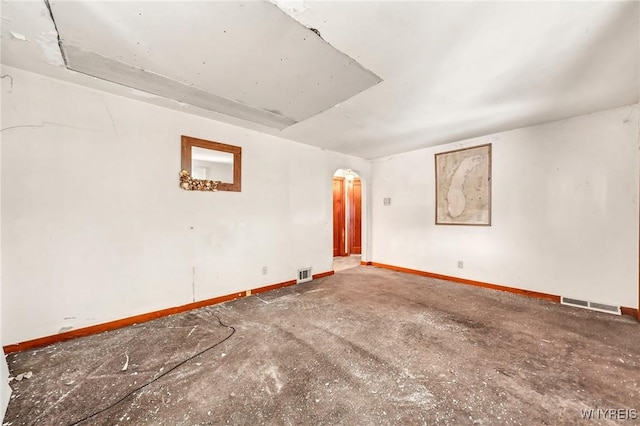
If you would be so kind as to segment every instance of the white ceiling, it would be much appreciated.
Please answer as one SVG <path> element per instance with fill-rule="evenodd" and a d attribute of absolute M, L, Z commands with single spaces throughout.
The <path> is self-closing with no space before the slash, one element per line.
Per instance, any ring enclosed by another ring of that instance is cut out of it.
<path fill-rule="evenodd" d="M 324 40 L 358 65 L 380 77 L 383 81 L 330 108 L 281 130 L 246 121 L 188 104 L 187 99 L 168 99 L 65 69 L 55 29 L 45 2 L 2 1 L 2 63 L 147 102 L 258 130 L 296 141 L 366 158 L 374 158 L 640 102 L 640 2 L 354 2 L 278 1 L 280 7 L 303 26 L 318 29 Z M 91 48 L 111 59 L 153 64 L 154 72 L 188 86 L 208 84 L 193 72 L 197 68 L 225 82 L 226 92 L 216 89 L 212 80 L 206 89 L 221 97 L 261 104 L 252 106 L 282 111 L 267 105 L 289 100 L 301 102 L 297 112 L 314 99 L 296 97 L 292 75 L 307 73 L 301 66 L 319 56 L 294 45 L 286 53 L 297 56 L 293 73 L 282 82 L 282 69 L 269 64 L 284 57 L 269 34 L 282 25 L 273 26 L 276 5 L 248 2 L 243 7 L 253 10 L 251 14 L 235 13 L 231 22 L 221 18 L 209 27 L 195 24 L 196 17 L 212 13 L 228 16 L 229 3 L 175 1 L 170 3 L 124 2 L 117 6 L 128 18 L 111 14 L 109 3 L 90 5 L 84 9 L 97 11 L 90 27 L 68 18 L 62 31 L 72 31 L 75 42 L 91 39 Z M 227 21 L 235 28 L 224 46 L 218 43 L 220 26 Z M 142 10 L 149 12 L 143 27 L 136 24 L 135 17 Z M 56 0 L 51 6 L 56 16 L 56 7 L 71 7 Z M 209 69 L 202 62 L 213 61 Z"/>
<path fill-rule="evenodd" d="M 328 44 L 316 34 L 287 15 L 273 4 L 266 2 L 199 2 L 196 7 L 188 7 L 176 2 L 76 2 L 49 0 L 67 68 L 148 92 L 279 129 L 285 128 L 319 113 L 380 82 L 380 78 Z M 188 34 L 187 40 L 196 40 L 197 48 L 185 48 L 185 39 L 175 34 Z"/>

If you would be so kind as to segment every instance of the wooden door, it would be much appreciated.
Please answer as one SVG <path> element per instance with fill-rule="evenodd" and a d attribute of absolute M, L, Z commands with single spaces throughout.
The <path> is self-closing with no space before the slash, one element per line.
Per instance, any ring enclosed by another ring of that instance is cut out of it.
<path fill-rule="evenodd" d="M 340 177 L 334 177 L 333 180 L 333 256 L 346 256 L 345 243 L 345 191 L 344 178 Z"/>
<path fill-rule="evenodd" d="M 350 183 L 349 200 L 349 221 L 348 219 L 349 226 L 348 230 L 349 242 L 349 254 L 362 254 L 361 241 L 361 180 L 356 178 Z"/>

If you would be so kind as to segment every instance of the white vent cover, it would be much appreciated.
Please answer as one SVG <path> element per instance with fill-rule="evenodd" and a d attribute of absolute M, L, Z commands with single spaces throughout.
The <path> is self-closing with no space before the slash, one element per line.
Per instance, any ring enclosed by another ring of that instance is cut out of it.
<path fill-rule="evenodd" d="M 297 279 L 297 283 L 301 283 L 310 281 L 314 278 L 313 277 L 311 273 L 311 267 L 300 269 L 298 271 Z"/>
<path fill-rule="evenodd" d="M 594 302 L 561 296 L 561 304 L 602 312 L 614 314 L 621 315 L 621 311 L 620 306 L 617 306 Z"/>

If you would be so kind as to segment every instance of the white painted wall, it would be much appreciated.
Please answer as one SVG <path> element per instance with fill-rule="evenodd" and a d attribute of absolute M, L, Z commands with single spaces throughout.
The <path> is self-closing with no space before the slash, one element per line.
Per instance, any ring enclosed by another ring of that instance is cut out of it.
<path fill-rule="evenodd" d="M 125 98 L 3 66 L 3 73 L 13 76 L 13 89 L 3 85 L 2 140 L 2 341 L 4 345 L 57 333 L 67 327 L 81 327 L 293 279 L 298 268 L 312 266 L 314 274 L 332 270 L 332 175 L 337 168 L 352 168 L 367 178 L 370 166 L 367 161 Z M 243 147 L 242 192 L 186 192 L 177 186 L 180 167 L 180 136 L 184 134 Z M 262 275 L 262 266 L 268 266 L 268 275 Z"/>
<path fill-rule="evenodd" d="M 4 351 L 0 351 L 2 355 L 2 361 L 0 361 L 0 422 L 4 419 L 5 412 L 9 402 L 12 391 L 8 383 L 9 373 Z M 0 342 L 2 342 L 2 266 L 2 248 L 0 244 Z M 1 213 L 2 197 L 1 184 L 0 186 L 0 224 L 1 222 Z M 1 150 L 0 148 L 0 173 L 1 171 Z M 2 229 L 0 225 L 0 239 L 1 241 Z M 2 109 L 0 104 L 0 106 L 0 116 Z M 5 83 L 3 78 L 3 88 Z M 10 84 L 8 81 L 7 83 L 10 88 Z"/>
<path fill-rule="evenodd" d="M 638 209 L 639 143 L 638 104 L 575 118 L 516 130 L 376 160 L 372 165 L 372 261 L 513 287 L 631 307 L 638 307 Z M 493 206 L 491 227 L 459 226 L 435 226 L 434 153 L 489 142 L 493 144 Z M 383 206 L 383 197 L 392 197 L 391 206 Z M 457 269 L 457 260 L 464 260 L 464 269 Z"/>

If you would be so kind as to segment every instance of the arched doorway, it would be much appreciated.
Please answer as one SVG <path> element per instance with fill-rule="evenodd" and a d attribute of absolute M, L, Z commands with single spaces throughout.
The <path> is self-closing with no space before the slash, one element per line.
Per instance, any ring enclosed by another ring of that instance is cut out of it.
<path fill-rule="evenodd" d="M 359 175 L 351 169 L 340 169 L 333 175 L 333 245 L 334 267 L 335 271 L 346 269 L 360 265 L 362 252 L 362 182 Z"/>

